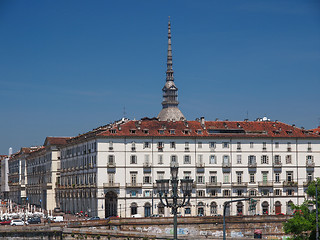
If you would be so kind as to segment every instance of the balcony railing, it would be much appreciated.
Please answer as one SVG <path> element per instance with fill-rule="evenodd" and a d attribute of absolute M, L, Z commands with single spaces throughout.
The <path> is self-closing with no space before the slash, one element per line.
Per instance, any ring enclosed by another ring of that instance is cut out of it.
<path fill-rule="evenodd" d="M 201 168 L 205 167 L 205 163 L 201 162 L 197 162 L 196 165 L 196 167 Z"/>
<path fill-rule="evenodd" d="M 120 183 L 103 183 L 103 187 L 106 188 L 119 188 L 120 187 Z"/>
<path fill-rule="evenodd" d="M 141 188 L 142 187 L 142 183 L 126 183 L 126 188 Z"/>
<path fill-rule="evenodd" d="M 258 182 L 258 187 L 272 187 L 273 186 L 273 182 L 267 181 L 261 181 L 263 182 Z"/>
<path fill-rule="evenodd" d="M 230 168 L 231 165 L 230 162 L 223 162 L 222 165 L 223 168 Z"/>
<path fill-rule="evenodd" d="M 309 167 L 314 167 L 315 165 L 314 161 L 307 160 L 306 162 L 306 166 Z"/>
<path fill-rule="evenodd" d="M 217 187 L 221 187 L 222 183 L 221 185 L 221 182 L 207 182 L 206 185 L 207 188 Z"/>
<path fill-rule="evenodd" d="M 298 185 L 298 183 L 293 181 L 284 181 L 283 183 L 283 187 L 297 187 Z"/>
<path fill-rule="evenodd" d="M 143 165 L 144 168 L 150 168 L 151 167 L 151 163 L 149 162 L 144 162 Z"/>
<path fill-rule="evenodd" d="M 273 161 L 273 167 L 282 167 L 282 162 L 280 161 Z"/>
<path fill-rule="evenodd" d="M 253 168 L 257 167 L 257 162 L 248 162 L 248 166 L 249 168 Z"/>
<path fill-rule="evenodd" d="M 232 182 L 232 187 L 247 187 L 248 183 L 244 182 L 234 182 L 233 184 Z"/>
<path fill-rule="evenodd" d="M 115 162 L 109 162 L 108 164 L 107 162 L 107 167 L 112 168 L 116 167 L 116 166 Z"/>

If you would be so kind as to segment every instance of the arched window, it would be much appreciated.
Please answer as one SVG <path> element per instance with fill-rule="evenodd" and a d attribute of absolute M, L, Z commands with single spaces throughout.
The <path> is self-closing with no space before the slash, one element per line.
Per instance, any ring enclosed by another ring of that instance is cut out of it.
<path fill-rule="evenodd" d="M 269 214 L 269 203 L 266 201 L 265 200 L 262 204 L 262 214 L 267 215 Z"/>
<path fill-rule="evenodd" d="M 292 201 L 288 201 L 287 204 L 287 215 L 292 215 L 293 214 L 293 210 L 291 206 L 292 206 L 293 202 Z"/>
<path fill-rule="evenodd" d="M 133 215 L 137 214 L 137 206 L 138 208 L 137 203 L 133 202 L 130 207 L 131 209 L 131 215 Z"/>
<path fill-rule="evenodd" d="M 275 214 L 277 215 L 281 213 L 281 205 L 282 205 L 280 201 L 276 201 L 274 207 L 275 205 Z"/>
<path fill-rule="evenodd" d="M 243 203 L 241 202 L 237 202 L 237 215 L 242 216 L 243 214 Z"/>
<path fill-rule="evenodd" d="M 217 213 L 217 203 L 215 202 L 211 202 L 210 207 L 210 214 L 212 215 L 216 215 Z"/>
<path fill-rule="evenodd" d="M 151 205 L 148 201 L 146 204 L 145 202 L 144 209 L 144 216 L 147 217 L 151 216 Z"/>
<path fill-rule="evenodd" d="M 160 204 L 159 202 L 157 206 L 158 208 L 158 213 L 160 216 L 160 214 L 164 215 L 165 211 L 164 213 L 164 206 L 160 201 Z"/>

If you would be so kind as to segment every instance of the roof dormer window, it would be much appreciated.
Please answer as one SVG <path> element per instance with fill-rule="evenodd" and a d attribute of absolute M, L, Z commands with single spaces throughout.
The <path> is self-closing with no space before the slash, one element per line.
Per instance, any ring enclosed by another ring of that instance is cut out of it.
<path fill-rule="evenodd" d="M 202 130 L 197 130 L 197 134 L 202 135 L 203 134 Z"/>
<path fill-rule="evenodd" d="M 149 134 L 149 130 L 148 129 L 144 129 L 143 132 L 145 134 Z"/>
<path fill-rule="evenodd" d="M 116 134 L 116 129 L 110 129 L 110 133 L 115 134 Z"/>
<path fill-rule="evenodd" d="M 130 132 L 132 134 L 136 134 L 136 129 L 131 129 Z"/>
<path fill-rule="evenodd" d="M 170 132 L 170 134 L 175 134 L 175 130 L 173 129 L 171 129 Z"/>
<path fill-rule="evenodd" d="M 159 134 L 164 134 L 164 130 L 162 129 L 160 129 L 159 132 Z"/>

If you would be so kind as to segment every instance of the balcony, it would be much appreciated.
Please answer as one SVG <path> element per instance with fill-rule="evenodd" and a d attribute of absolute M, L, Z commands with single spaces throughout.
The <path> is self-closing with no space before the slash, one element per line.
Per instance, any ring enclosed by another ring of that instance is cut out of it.
<path fill-rule="evenodd" d="M 290 148 L 289 146 L 287 149 L 287 152 L 291 152 L 292 150 L 291 146 Z"/>
<path fill-rule="evenodd" d="M 108 168 L 112 168 L 116 167 L 116 166 L 115 162 L 111 162 L 107 163 L 107 165 Z"/>
<path fill-rule="evenodd" d="M 273 161 L 273 167 L 279 167 L 277 168 L 282 167 L 282 165 L 281 161 Z"/>
<path fill-rule="evenodd" d="M 136 147 L 131 147 L 131 151 L 134 152 L 136 151 Z"/>
<path fill-rule="evenodd" d="M 112 183 L 103 183 L 103 188 L 119 188 L 120 187 L 120 183 L 114 183 L 110 182 Z"/>
<path fill-rule="evenodd" d="M 163 146 L 158 146 L 158 150 L 159 152 L 163 152 Z"/>
<path fill-rule="evenodd" d="M 149 162 L 144 162 L 143 165 L 144 168 L 150 168 L 151 167 L 151 163 Z"/>
<path fill-rule="evenodd" d="M 197 168 L 204 168 L 205 167 L 205 163 L 201 162 L 197 162 L 196 165 Z"/>
<path fill-rule="evenodd" d="M 142 183 L 126 183 L 126 188 L 142 188 Z"/>
<path fill-rule="evenodd" d="M 306 163 L 306 167 L 314 167 L 315 165 L 314 161 L 307 160 Z"/>
<path fill-rule="evenodd" d="M 273 182 L 267 181 L 261 181 L 263 182 L 258 182 L 258 187 L 273 187 Z"/>
<path fill-rule="evenodd" d="M 185 152 L 189 152 L 190 151 L 189 147 L 185 147 Z"/>
<path fill-rule="evenodd" d="M 230 168 L 231 166 L 230 162 L 223 162 L 222 165 L 223 168 Z"/>
<path fill-rule="evenodd" d="M 298 185 L 298 183 L 293 181 L 284 181 L 283 183 L 283 187 L 297 187 Z"/>
<path fill-rule="evenodd" d="M 234 182 L 233 184 L 232 182 L 232 187 L 247 187 L 248 183 L 243 182 L 239 183 L 241 182 Z"/>
<path fill-rule="evenodd" d="M 222 183 L 221 185 L 221 182 L 207 182 L 206 185 L 207 188 L 210 188 L 221 187 Z"/>
<path fill-rule="evenodd" d="M 266 146 L 265 148 L 264 146 L 262 149 L 263 152 L 266 152 L 267 150 Z"/>
<path fill-rule="evenodd" d="M 256 168 L 257 167 L 257 163 L 255 162 L 248 162 L 248 167 L 251 168 Z"/>

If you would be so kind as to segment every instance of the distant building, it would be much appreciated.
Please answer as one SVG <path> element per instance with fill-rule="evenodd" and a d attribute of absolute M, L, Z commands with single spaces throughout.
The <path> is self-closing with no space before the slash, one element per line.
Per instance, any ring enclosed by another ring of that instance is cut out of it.
<path fill-rule="evenodd" d="M 67 137 L 47 137 L 42 147 L 35 151 L 31 152 L 27 158 L 26 166 L 27 178 L 26 191 L 27 203 L 34 204 L 46 210 L 51 211 L 57 206 L 55 193 L 55 189 L 58 185 L 60 173 L 60 148 L 66 143 Z"/>

